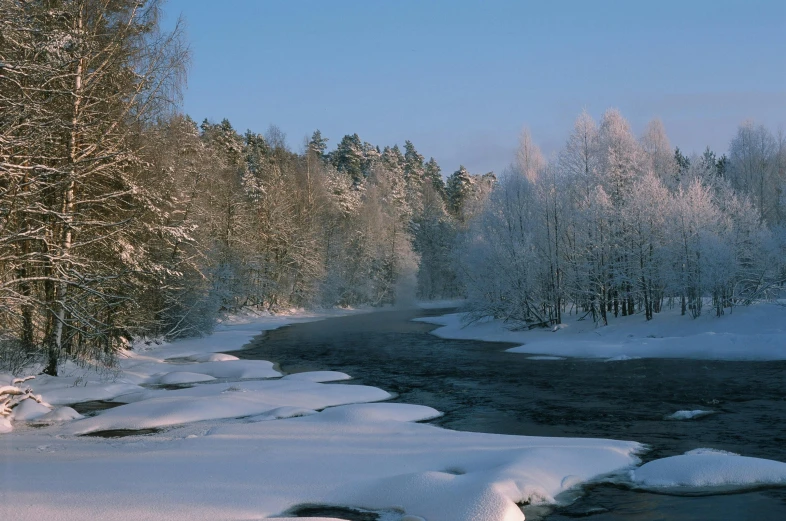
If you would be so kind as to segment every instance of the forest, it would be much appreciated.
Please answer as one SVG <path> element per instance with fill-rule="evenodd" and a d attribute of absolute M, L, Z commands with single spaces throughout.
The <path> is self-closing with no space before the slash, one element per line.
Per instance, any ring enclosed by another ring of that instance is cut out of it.
<path fill-rule="evenodd" d="M 470 173 L 462 166 L 444 172 L 432 157 L 427 161 L 412 142 L 380 146 L 349 133 L 332 147 L 317 129 L 294 151 L 275 125 L 263 133 L 237 131 L 228 120 L 198 123 L 180 111 L 178 102 L 185 83 L 190 51 L 181 25 L 164 32 L 160 22 L 160 2 L 23 2 L 0 0 L 0 366 L 12 370 L 37 362 L 53 376 L 64 361 L 111 366 L 118 351 L 136 337 L 173 339 L 209 333 L 221 316 L 247 308 L 275 313 L 293 307 L 380 306 L 435 299 L 465 298 L 473 316 L 505 318 L 514 327 L 555 327 L 572 316 L 606 324 L 615 317 L 639 313 L 652 320 L 665 307 L 678 307 L 684 315 L 725 314 L 737 306 L 772 297 L 786 279 L 786 136 L 750 121 L 741 123 L 726 152 L 686 155 L 670 143 L 662 123 L 655 118 L 638 137 L 618 110 L 608 109 L 597 122 L 582 112 L 559 152 L 544 157 L 527 130 L 522 133 L 516 157 L 503 173 Z"/>

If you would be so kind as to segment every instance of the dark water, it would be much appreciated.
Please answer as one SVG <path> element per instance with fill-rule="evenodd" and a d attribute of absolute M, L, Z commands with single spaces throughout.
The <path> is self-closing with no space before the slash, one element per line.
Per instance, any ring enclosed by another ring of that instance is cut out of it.
<path fill-rule="evenodd" d="M 508 344 L 440 339 L 427 333 L 435 326 L 410 321 L 413 317 L 442 314 L 446 311 L 409 310 L 373 313 L 296 325 L 269 332 L 253 341 L 247 349 L 233 353 L 242 358 L 276 361 L 286 373 L 331 369 L 351 374 L 354 383 L 376 386 L 399 395 L 396 401 L 432 406 L 446 414 L 432 423 L 457 430 L 524 435 L 593 437 L 635 440 L 650 445 L 652 450 L 642 456 L 645 461 L 677 454 L 699 447 L 723 449 L 744 455 L 786 461 L 786 362 L 732 362 L 662 359 L 643 359 L 607 363 L 584 359 L 528 360 L 527 355 L 504 352 Z M 633 491 L 609 485 L 589 486 L 586 495 L 569 506 L 553 511 L 546 519 L 560 520 L 584 517 L 599 521 L 674 519 L 786 520 L 786 490 L 777 488 L 727 495 L 679 497 Z M 715 414 L 688 421 L 665 421 L 664 416 L 683 409 L 714 410 Z"/>
<path fill-rule="evenodd" d="M 123 403 L 100 400 L 96 400 L 94 401 L 89 401 L 72 404 L 70 406 L 80 414 L 87 416 L 94 416 L 102 411 L 123 405 Z"/>

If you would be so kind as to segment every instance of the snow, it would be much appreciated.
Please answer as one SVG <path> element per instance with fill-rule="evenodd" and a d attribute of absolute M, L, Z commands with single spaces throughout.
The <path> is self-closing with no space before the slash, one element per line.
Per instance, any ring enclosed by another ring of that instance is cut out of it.
<path fill-rule="evenodd" d="M 431 333 L 443 338 L 482 340 L 523 344 L 507 350 L 511 352 L 551 356 L 597 358 L 615 361 L 643 358 L 682 358 L 728 360 L 786 360 L 786 306 L 765 302 L 737 308 L 720 318 L 708 313 L 696 319 L 680 315 L 678 310 L 667 310 L 656 315 L 652 321 L 646 321 L 643 315 L 613 318 L 608 326 L 598 327 L 590 320 L 579 321 L 575 315 L 563 317 L 567 326 L 554 331 L 550 329 L 537 329 L 526 331 L 510 331 L 502 321 L 487 318 L 468 325 L 463 322 L 467 314 L 457 313 L 436 317 L 419 318 L 415 320 L 440 325 Z"/>
<path fill-rule="evenodd" d="M 530 360 L 551 361 L 557 361 L 564 360 L 567 358 L 563 357 L 553 356 L 541 355 L 537 355 L 535 356 L 528 356 L 527 359 Z"/>
<path fill-rule="evenodd" d="M 170 385 L 183 384 L 196 383 L 216 380 L 215 377 L 200 373 L 186 372 L 177 371 L 164 374 L 158 379 L 158 383 L 164 385 Z"/>
<path fill-rule="evenodd" d="M 56 519 L 61 520 L 171 520 L 258 519 L 285 514 L 301 504 L 324 504 L 386 512 L 385 520 L 520 521 L 524 517 L 516 502 L 552 503 L 577 486 L 611 473 L 625 472 L 640 462 L 636 455 L 644 449 L 636 442 L 593 439 L 527 437 L 451 431 L 420 422 L 442 414 L 431 407 L 396 403 L 372 403 L 392 397 L 388 392 L 374 387 L 326 383 L 349 379 L 349 375 L 331 371 L 306 372 L 271 379 L 272 364 L 206 355 L 240 348 L 254 333 L 286 322 L 262 317 L 253 322 L 234 321 L 224 326 L 213 336 L 127 352 L 114 383 L 92 373 L 62 378 L 45 377 L 27 382 L 33 389 L 60 402 L 68 397 L 83 400 L 108 397 L 125 404 L 83 419 L 71 408 L 35 408 L 43 427 L 6 432 L 0 439 L 0 461 L 7 478 L 0 489 L 0 518 L 20 520 Z M 137 385 L 157 383 L 171 376 L 176 382 L 188 379 L 182 374 L 221 376 L 235 381 L 213 381 L 175 390 Z M 163 429 L 153 435 L 108 439 L 79 436 L 103 430 Z M 166 359 L 190 357 L 192 364 L 168 363 Z M 0 430 L 8 431 L 13 422 L 1 421 Z M 266 374 L 265 379 L 248 379 L 248 374 Z"/>
<path fill-rule="evenodd" d="M 378 404 L 354 404 L 325 410 L 319 417 L 319 421 L 342 422 L 379 422 L 388 421 L 411 422 L 423 421 L 433 419 L 443 415 L 439 411 L 427 406 L 393 403 L 380 403 Z"/>
<path fill-rule="evenodd" d="M 16 406 L 11 413 L 10 417 L 15 421 L 28 421 L 36 419 L 51 412 L 51 409 L 39 403 L 32 399 L 25 399 Z"/>
<path fill-rule="evenodd" d="M 342 381 L 351 379 L 351 376 L 341 372 L 333 371 L 313 371 L 309 372 L 297 373 L 287 375 L 282 378 L 282 380 L 305 380 L 318 383 Z"/>
<path fill-rule="evenodd" d="M 341 406 L 308 416 L 272 421 L 194 424 L 151 436 L 111 440 L 72 438 L 53 428 L 4 435 L 7 443 L 0 444 L 3 466 L 13 478 L 0 491 L 0 515 L 17 520 L 51 519 L 158 520 L 258 519 L 283 513 L 300 503 L 341 505 L 378 510 L 398 510 L 433 521 L 511 521 L 524 519 L 516 501 L 553 502 L 560 493 L 597 476 L 627 469 L 637 462 L 638 443 L 606 440 L 509 436 L 452 431 L 410 421 L 434 415 L 433 409 L 402 404 L 387 403 Z"/>
<path fill-rule="evenodd" d="M 248 379 L 261 378 L 275 378 L 281 376 L 281 373 L 275 370 L 271 362 L 260 360 L 240 360 L 218 361 L 199 363 L 175 364 L 156 361 L 143 361 L 139 360 L 135 363 L 126 361 L 120 365 L 127 366 L 126 379 L 132 379 L 137 383 L 158 383 L 159 378 L 168 373 L 196 373 L 216 378 Z"/>
<path fill-rule="evenodd" d="M 222 353 L 209 353 L 211 354 L 199 355 L 194 355 L 186 358 L 194 362 L 214 362 L 229 361 L 238 360 L 239 358 L 233 355 L 226 354 Z"/>
<path fill-rule="evenodd" d="M 122 395 L 142 390 L 143 388 L 138 385 L 121 381 L 109 382 L 103 381 L 99 375 L 93 375 L 93 378 L 81 382 L 79 377 L 53 377 L 46 375 L 38 375 L 35 380 L 30 381 L 26 384 L 35 389 L 35 392 L 40 393 L 45 401 L 53 405 L 64 405 L 96 400 L 110 400 Z"/>
<path fill-rule="evenodd" d="M 632 357 L 627 355 L 621 354 L 623 355 L 618 355 L 604 360 L 604 362 L 609 362 L 628 361 L 642 358 L 640 357 Z"/>
<path fill-rule="evenodd" d="M 35 423 L 50 423 L 63 422 L 85 418 L 71 407 L 64 406 L 53 410 L 39 417 L 35 418 Z"/>
<path fill-rule="evenodd" d="M 120 429 L 124 430 L 153 429 L 199 421 L 234 418 L 258 415 L 282 407 L 298 407 L 315 410 L 343 404 L 390 399 L 391 395 L 383 390 L 366 386 L 326 385 L 303 380 L 254 381 L 245 383 L 215 384 L 171 391 L 161 390 L 149 390 L 142 396 L 133 397 L 136 401 L 105 411 L 99 415 L 73 423 L 64 431 L 69 434 L 85 434 L 93 432 Z"/>
<path fill-rule="evenodd" d="M 666 419 L 675 420 L 686 420 L 704 416 L 709 415 L 714 413 L 714 411 L 700 410 L 681 410 L 666 416 Z"/>
<path fill-rule="evenodd" d="M 683 455 L 654 460 L 630 472 L 630 479 L 636 487 L 649 490 L 660 491 L 696 493 L 696 492 L 731 491 L 766 485 L 786 485 L 786 463 L 771 460 L 741 456 L 736 454 L 708 449 L 697 449 Z"/>

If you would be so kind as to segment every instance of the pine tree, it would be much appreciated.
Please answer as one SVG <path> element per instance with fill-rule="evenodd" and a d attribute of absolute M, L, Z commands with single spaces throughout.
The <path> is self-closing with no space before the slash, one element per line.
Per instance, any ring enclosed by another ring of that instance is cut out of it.
<path fill-rule="evenodd" d="M 364 179 L 363 168 L 363 158 L 364 160 L 363 146 L 358 135 L 354 134 L 344 136 L 334 152 L 330 153 L 330 161 L 338 171 L 348 175 L 356 186 L 361 184 Z"/>
<path fill-rule="evenodd" d="M 404 178 L 406 185 L 407 201 L 412 211 L 416 215 L 422 212 L 423 204 L 423 189 L 425 177 L 425 172 L 424 157 L 418 153 L 411 141 L 405 141 L 404 166 Z"/>
<path fill-rule="evenodd" d="M 435 159 L 431 157 L 424 167 L 424 178 L 426 182 L 430 182 L 431 186 L 438 195 L 444 199 L 445 199 L 445 182 L 442 177 L 441 170 Z"/>
<path fill-rule="evenodd" d="M 688 171 L 691 165 L 690 159 L 686 156 L 680 151 L 679 147 L 676 147 L 674 153 L 674 161 L 676 164 L 676 169 L 675 176 L 677 184 L 681 183 L 683 178 Z"/>
<path fill-rule="evenodd" d="M 445 192 L 449 210 L 454 217 L 461 222 L 465 222 L 465 209 L 473 191 L 474 179 L 462 164 L 447 180 Z"/>
<path fill-rule="evenodd" d="M 324 158 L 327 145 L 328 139 L 323 137 L 319 129 L 317 129 L 312 135 L 309 141 L 308 145 L 308 149 L 317 155 L 320 159 Z"/>

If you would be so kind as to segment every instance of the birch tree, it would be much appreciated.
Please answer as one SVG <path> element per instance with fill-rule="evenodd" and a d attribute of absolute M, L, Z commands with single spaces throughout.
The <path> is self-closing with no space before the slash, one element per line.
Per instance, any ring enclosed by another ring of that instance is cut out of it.
<path fill-rule="evenodd" d="M 0 60 L 5 64 L 1 75 L 3 104 L 15 108 L 16 118 L 3 118 L 0 136 L 13 135 L 13 148 L 3 147 L 4 170 L 13 171 L 12 181 L 23 179 L 26 194 L 36 202 L 27 207 L 35 210 L 11 217 L 24 231 L 24 245 L 15 245 L 26 258 L 26 269 L 3 284 L 17 294 L 35 293 L 33 328 L 32 341 L 47 347 L 46 372 L 56 374 L 59 361 L 66 355 L 76 359 L 93 359 L 111 355 L 128 334 L 117 313 L 129 301 L 123 285 L 128 274 L 137 268 L 123 238 L 134 217 L 134 172 L 140 165 L 138 133 L 176 97 L 186 58 L 178 27 L 169 34 L 158 30 L 159 2 L 122 1 L 106 3 L 85 0 L 54 4 L 10 2 L 2 1 Z M 26 122 L 20 125 L 20 110 L 25 111 Z"/>

